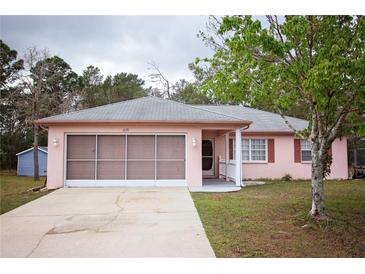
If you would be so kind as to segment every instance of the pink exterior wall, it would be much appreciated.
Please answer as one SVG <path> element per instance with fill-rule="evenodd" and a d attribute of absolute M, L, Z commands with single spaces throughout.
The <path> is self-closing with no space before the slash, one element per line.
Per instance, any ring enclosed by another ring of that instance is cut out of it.
<path fill-rule="evenodd" d="M 121 125 L 115 126 L 82 126 L 58 125 L 49 127 L 48 138 L 48 169 L 47 188 L 52 189 L 65 186 L 64 185 L 65 140 L 66 133 L 123 133 L 123 130 L 128 129 L 128 133 L 182 133 L 186 134 L 187 159 L 186 172 L 186 178 L 188 186 L 202 186 L 202 173 L 201 144 L 202 138 L 209 138 L 214 139 L 215 145 L 215 177 L 218 177 L 218 171 L 219 155 L 223 160 L 225 157 L 225 143 L 224 134 L 218 129 L 201 128 L 200 126 L 130 126 L 125 126 Z M 243 177 L 246 179 L 271 178 L 280 178 L 288 173 L 295 179 L 309 179 L 311 175 L 311 163 L 294 163 L 294 136 L 277 136 L 263 135 L 261 136 L 252 136 L 251 138 L 271 138 L 275 139 L 275 163 L 243 163 Z M 329 179 L 347 179 L 348 175 L 347 158 L 347 142 L 346 138 L 336 139 L 332 146 L 333 161 L 330 174 Z M 59 144 L 56 148 L 52 143 L 54 138 L 58 138 Z M 193 136 L 197 141 L 197 145 L 193 148 L 192 141 Z M 243 133 L 244 138 L 250 138 L 248 134 Z"/>
<path fill-rule="evenodd" d="M 64 182 L 65 172 L 64 168 L 65 156 L 65 137 L 67 133 L 123 133 L 123 130 L 128 129 L 128 134 L 139 133 L 182 133 L 186 134 L 186 141 L 187 153 L 186 158 L 187 162 L 186 169 L 186 178 L 188 186 L 202 186 L 202 171 L 201 148 L 201 142 L 202 138 L 201 134 L 202 130 L 200 127 L 188 126 L 183 126 L 179 127 L 173 126 L 125 126 L 121 125 L 115 126 L 72 126 L 66 125 L 64 126 L 58 125 L 56 126 L 50 126 L 48 132 L 48 157 L 47 188 L 52 189 L 59 188 L 64 186 Z M 52 142 L 54 138 L 58 138 L 59 144 L 57 147 L 53 146 Z M 192 137 L 196 137 L 197 142 L 196 148 L 192 146 Z"/>
<path fill-rule="evenodd" d="M 311 162 L 301 163 L 294 163 L 294 136 L 272 136 L 268 135 L 256 136 L 250 136 L 249 133 L 243 133 L 243 138 L 253 138 L 274 139 L 275 147 L 275 163 L 243 163 L 243 167 L 242 171 L 244 179 L 251 179 L 268 178 L 277 179 L 281 178 L 286 174 L 290 174 L 295 179 L 311 179 Z M 332 145 L 332 155 L 333 159 L 331 167 L 331 174 L 326 178 L 331 179 L 348 179 L 347 148 L 347 141 L 346 137 L 341 139 L 336 139 Z M 223 160 L 225 156 L 224 136 L 219 136 L 220 141 L 223 145 L 216 146 L 216 155 L 222 155 Z"/>

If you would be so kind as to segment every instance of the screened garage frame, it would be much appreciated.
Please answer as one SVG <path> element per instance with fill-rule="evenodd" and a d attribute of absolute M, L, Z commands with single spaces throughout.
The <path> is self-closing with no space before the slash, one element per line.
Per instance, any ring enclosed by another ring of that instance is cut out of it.
<path fill-rule="evenodd" d="M 99 187 L 122 186 L 187 186 L 187 142 L 186 133 L 178 133 L 174 132 L 158 133 L 149 132 L 137 133 L 103 133 L 98 132 L 78 133 L 65 133 L 64 156 L 64 186 L 69 187 Z M 85 179 L 68 179 L 68 163 L 74 161 L 78 161 L 78 159 L 69 159 L 68 150 L 68 140 L 69 136 L 95 136 L 95 157 L 91 159 L 84 159 L 81 161 L 88 162 L 94 161 L 94 171 L 95 173 L 93 178 Z M 158 153 L 158 140 L 159 136 L 184 136 L 184 159 L 180 158 L 172 159 L 174 158 L 160 159 L 157 157 Z M 98 141 L 101 136 L 124 136 L 124 159 L 105 159 L 99 158 L 98 151 Z M 154 140 L 154 157 L 146 159 L 138 159 L 128 158 L 128 136 L 130 138 L 134 136 L 153 136 Z M 124 179 L 98 179 L 98 165 L 105 160 L 108 161 L 117 161 L 124 162 Z M 164 162 L 184 161 L 184 171 L 183 178 L 175 179 L 162 179 L 157 177 L 158 162 Z M 128 177 L 128 163 L 134 162 L 134 164 L 141 162 L 154 162 L 154 179 L 140 179 L 138 178 L 134 179 Z"/>

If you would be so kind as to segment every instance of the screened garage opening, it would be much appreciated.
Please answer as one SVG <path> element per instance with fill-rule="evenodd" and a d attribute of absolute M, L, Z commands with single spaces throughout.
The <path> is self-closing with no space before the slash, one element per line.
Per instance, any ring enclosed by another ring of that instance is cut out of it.
<path fill-rule="evenodd" d="M 186 155 L 185 148 L 185 135 L 163 135 L 158 134 L 154 135 L 67 135 L 66 168 L 66 186 L 98 186 L 139 185 L 186 185 L 185 178 Z"/>

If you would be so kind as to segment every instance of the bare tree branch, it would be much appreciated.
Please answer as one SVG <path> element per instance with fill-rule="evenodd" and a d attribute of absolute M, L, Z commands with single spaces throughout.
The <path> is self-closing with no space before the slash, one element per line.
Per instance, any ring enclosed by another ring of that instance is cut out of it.
<path fill-rule="evenodd" d="M 152 82 L 160 84 L 163 88 L 162 92 L 167 98 L 171 98 L 170 85 L 170 81 L 163 75 L 158 66 L 155 62 L 151 61 L 152 62 L 148 62 L 148 66 L 149 64 L 150 68 L 147 68 L 154 71 L 153 73 L 149 74 L 149 76 Z"/>

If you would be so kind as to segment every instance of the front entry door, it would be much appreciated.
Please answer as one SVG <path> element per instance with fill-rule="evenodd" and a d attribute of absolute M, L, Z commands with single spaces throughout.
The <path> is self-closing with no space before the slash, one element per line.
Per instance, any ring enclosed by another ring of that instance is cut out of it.
<path fill-rule="evenodd" d="M 214 176 L 214 141 L 209 139 L 205 140 L 202 140 L 202 162 L 203 176 Z"/>

